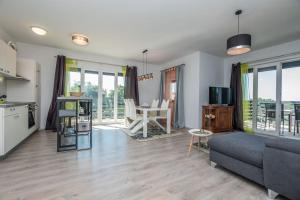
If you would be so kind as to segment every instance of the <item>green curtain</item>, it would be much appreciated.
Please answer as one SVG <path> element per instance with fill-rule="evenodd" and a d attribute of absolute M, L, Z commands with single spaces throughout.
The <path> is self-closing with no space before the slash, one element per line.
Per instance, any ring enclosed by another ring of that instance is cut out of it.
<path fill-rule="evenodd" d="M 67 58 L 66 57 L 66 61 L 65 80 L 64 96 L 68 97 L 69 95 L 70 97 L 70 72 L 78 72 L 79 70 L 78 66 L 77 65 L 77 61 L 73 59 Z M 78 93 L 81 88 L 79 86 L 78 91 Z"/>
<path fill-rule="evenodd" d="M 65 77 L 64 92 L 64 96 L 69 98 L 71 90 L 70 79 L 70 73 L 72 72 L 76 72 L 80 71 L 80 70 L 77 65 L 77 61 L 73 59 L 67 58 L 66 57 L 65 73 Z M 65 105 L 65 108 L 70 110 L 75 109 L 76 105 L 76 104 L 71 102 L 67 102 Z M 79 93 L 81 90 L 80 85 L 78 89 L 75 90 L 78 90 Z"/>
<path fill-rule="evenodd" d="M 244 131 L 249 133 L 253 133 L 252 124 L 252 108 L 251 110 L 252 105 L 252 101 L 250 98 L 249 83 L 249 79 L 248 75 L 249 65 L 245 63 L 241 64 L 241 75 L 242 93 L 243 99 L 242 103 L 243 111 L 243 125 Z"/>

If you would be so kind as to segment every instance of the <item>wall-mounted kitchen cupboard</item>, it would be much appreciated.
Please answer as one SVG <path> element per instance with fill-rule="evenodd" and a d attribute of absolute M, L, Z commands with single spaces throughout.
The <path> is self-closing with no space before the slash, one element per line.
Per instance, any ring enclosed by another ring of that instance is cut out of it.
<path fill-rule="evenodd" d="M 17 74 L 25 79 L 20 80 L 16 79 L 7 79 L 6 87 L 7 101 L 10 102 L 26 102 L 30 103 L 35 104 L 34 112 L 35 124 L 33 128 L 32 126 L 33 131 L 39 128 L 40 116 L 40 93 L 41 95 L 40 86 L 40 66 L 35 60 L 20 58 L 18 58 L 17 63 Z"/>
<path fill-rule="evenodd" d="M 0 40 L 0 73 L 5 76 L 11 77 L 15 77 L 16 75 L 16 51 L 2 40 Z"/>

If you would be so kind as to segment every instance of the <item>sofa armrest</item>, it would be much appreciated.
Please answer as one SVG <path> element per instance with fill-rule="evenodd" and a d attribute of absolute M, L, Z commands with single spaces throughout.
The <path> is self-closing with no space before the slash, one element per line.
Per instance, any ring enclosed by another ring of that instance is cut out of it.
<path fill-rule="evenodd" d="M 266 141 L 266 147 L 277 149 L 294 153 L 300 154 L 300 140 L 293 139 L 281 138 L 278 138 L 274 139 L 270 139 Z"/>
<path fill-rule="evenodd" d="M 272 190 L 287 197 L 291 199 L 300 199 L 300 141 L 282 138 L 275 139 L 271 139 L 267 141 L 264 151 L 263 161 L 263 165 L 264 183 L 267 188 Z"/>

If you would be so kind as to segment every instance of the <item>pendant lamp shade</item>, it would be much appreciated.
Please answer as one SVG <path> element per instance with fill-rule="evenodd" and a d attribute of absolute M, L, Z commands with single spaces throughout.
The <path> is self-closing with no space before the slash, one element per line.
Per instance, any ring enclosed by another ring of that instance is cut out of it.
<path fill-rule="evenodd" d="M 227 40 L 227 54 L 230 55 L 237 55 L 246 53 L 250 51 L 251 51 L 251 35 L 249 34 L 238 34 L 231 37 Z"/>
<path fill-rule="evenodd" d="M 239 17 L 241 13 L 242 15 L 242 10 L 237 10 L 235 13 L 235 14 L 238 18 L 238 24 L 237 35 L 235 35 L 227 39 L 227 54 L 230 55 L 238 55 L 246 53 L 250 51 L 251 51 L 251 35 L 249 34 L 240 34 L 239 31 Z"/>

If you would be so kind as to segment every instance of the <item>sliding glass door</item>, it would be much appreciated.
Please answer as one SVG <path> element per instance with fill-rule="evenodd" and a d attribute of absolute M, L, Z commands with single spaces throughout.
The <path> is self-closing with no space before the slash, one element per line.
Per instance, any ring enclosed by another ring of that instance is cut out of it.
<path fill-rule="evenodd" d="M 258 68 L 257 71 L 257 95 L 256 100 L 257 104 L 256 117 L 256 129 L 261 132 L 266 132 L 264 131 L 270 132 L 274 132 L 276 129 L 276 75 L 277 69 L 276 71 L 276 66 L 269 66 L 271 67 Z"/>
<path fill-rule="evenodd" d="M 260 65 L 251 66 L 248 74 L 249 82 L 252 86 L 249 86 L 250 93 L 250 100 L 252 95 L 251 111 L 252 119 L 252 127 L 255 132 L 292 137 L 300 137 L 300 95 L 300 61 L 287 61 L 285 62 L 277 62 Z"/>
<path fill-rule="evenodd" d="M 300 123 L 300 68 L 300 61 L 295 61 L 293 62 L 282 63 L 282 92 L 281 94 L 283 111 L 282 112 L 284 123 L 281 123 L 281 129 L 284 135 L 290 136 L 295 137 L 293 136 L 299 137 L 300 127 L 299 129 Z"/>
<path fill-rule="evenodd" d="M 98 103 L 99 105 L 98 99 L 99 101 L 99 73 L 96 71 L 85 71 L 84 76 L 84 81 L 85 95 L 88 97 L 92 98 L 93 102 L 92 107 L 92 115 L 94 123 L 99 121 L 99 111 L 98 113 L 99 108 Z"/>
<path fill-rule="evenodd" d="M 102 75 L 102 122 L 111 122 L 116 120 L 114 120 L 115 106 L 115 74 L 113 73 L 108 73 L 104 72 Z"/>
<path fill-rule="evenodd" d="M 121 72 L 110 72 L 89 70 L 81 69 L 81 77 L 80 75 L 80 71 L 72 76 L 72 87 L 81 87 L 85 93 L 86 96 L 93 99 L 93 120 L 94 124 L 124 122 L 124 78 Z"/>
<path fill-rule="evenodd" d="M 123 120 L 125 115 L 124 116 L 125 111 L 124 94 L 124 87 L 125 79 L 122 73 L 118 73 L 117 80 L 117 119 L 118 121 Z"/>

